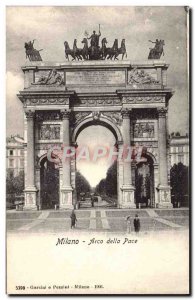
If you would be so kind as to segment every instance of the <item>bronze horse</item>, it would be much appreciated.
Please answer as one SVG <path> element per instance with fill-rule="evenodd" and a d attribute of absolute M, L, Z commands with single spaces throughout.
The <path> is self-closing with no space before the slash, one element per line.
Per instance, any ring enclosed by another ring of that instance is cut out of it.
<path fill-rule="evenodd" d="M 118 50 L 118 39 L 115 39 L 114 43 L 112 47 L 113 48 L 106 48 L 106 54 L 105 58 L 107 59 L 111 59 L 112 61 L 113 56 L 114 58 L 116 54 L 117 56 Z"/>
<path fill-rule="evenodd" d="M 122 39 L 121 43 L 121 47 L 117 50 L 117 52 L 114 57 L 114 59 L 117 59 L 118 61 L 118 55 L 122 54 L 122 60 L 123 60 L 125 53 L 126 55 L 126 59 L 127 57 L 127 55 L 125 43 L 125 39 Z"/>
<path fill-rule="evenodd" d="M 73 51 L 75 55 L 75 56 L 78 60 L 82 60 L 82 55 L 81 57 L 82 51 L 82 49 L 78 48 L 77 45 L 77 39 L 74 39 L 73 47 Z"/>
<path fill-rule="evenodd" d="M 65 51 L 65 55 L 66 59 L 68 59 L 69 62 L 69 54 L 72 58 L 72 61 L 76 59 L 75 53 L 74 52 L 72 48 L 71 50 L 67 41 L 64 42 Z"/>
<path fill-rule="evenodd" d="M 81 50 L 81 57 L 82 55 L 83 59 L 88 60 L 89 58 L 89 51 L 87 38 L 82 38 L 84 39 L 80 42 L 84 44 L 84 46 L 82 50 L 81 48 L 82 52 Z"/>

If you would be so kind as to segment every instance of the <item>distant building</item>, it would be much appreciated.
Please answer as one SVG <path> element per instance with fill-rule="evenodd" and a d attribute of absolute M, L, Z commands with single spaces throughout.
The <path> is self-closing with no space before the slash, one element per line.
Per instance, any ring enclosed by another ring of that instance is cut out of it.
<path fill-rule="evenodd" d="M 189 138 L 187 134 L 184 136 L 182 136 L 178 134 L 171 134 L 169 144 L 170 149 L 169 153 L 170 157 L 170 163 L 171 167 L 175 164 L 181 163 L 187 166 L 189 165 Z"/>
<path fill-rule="evenodd" d="M 24 139 L 18 135 L 14 136 L 13 136 L 6 138 L 6 165 L 7 171 L 13 171 L 13 175 L 16 176 L 18 175 L 20 171 L 24 170 Z"/>

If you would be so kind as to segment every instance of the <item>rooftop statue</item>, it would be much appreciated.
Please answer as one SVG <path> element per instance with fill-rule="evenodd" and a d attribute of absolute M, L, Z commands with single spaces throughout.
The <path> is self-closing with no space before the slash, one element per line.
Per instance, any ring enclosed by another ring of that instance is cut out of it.
<path fill-rule="evenodd" d="M 155 44 L 154 48 L 150 48 L 150 50 L 149 54 L 148 59 L 160 59 L 161 55 L 163 54 L 164 57 L 164 51 L 163 46 L 165 45 L 164 40 L 158 40 L 157 38 L 155 42 L 154 42 L 150 40 L 148 41 L 150 42 L 154 44 Z"/>
<path fill-rule="evenodd" d="M 25 42 L 24 46 L 26 55 L 26 58 L 28 58 L 30 62 L 31 61 L 42 61 L 41 54 L 40 56 L 40 51 L 44 50 L 43 49 L 37 50 L 34 48 L 34 44 L 35 38 L 33 41 Z"/>
<path fill-rule="evenodd" d="M 99 27 L 99 32 L 97 35 L 95 30 L 94 32 L 93 30 L 93 34 L 89 37 L 87 37 L 88 40 L 92 40 L 90 41 L 89 54 L 89 59 L 91 60 L 95 60 L 100 58 L 101 56 L 101 51 L 99 45 L 99 39 L 101 35 L 100 29 L 100 25 Z M 87 32 L 86 31 L 86 36 L 88 36 Z"/>

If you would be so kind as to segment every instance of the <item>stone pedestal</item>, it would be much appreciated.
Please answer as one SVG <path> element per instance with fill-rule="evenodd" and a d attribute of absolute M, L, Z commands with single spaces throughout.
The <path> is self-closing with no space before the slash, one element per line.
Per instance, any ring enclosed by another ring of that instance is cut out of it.
<path fill-rule="evenodd" d="M 24 210 L 37 210 L 37 189 L 35 186 L 35 178 L 34 157 L 34 111 L 29 110 L 25 111 L 25 112 L 27 120 L 27 178 L 24 192 L 25 196 Z"/>
<path fill-rule="evenodd" d="M 126 161 L 123 157 L 123 172 L 124 170 L 123 184 L 121 188 L 122 194 L 122 202 L 119 203 L 119 208 L 136 208 L 136 206 L 134 196 L 134 191 L 135 189 L 132 184 L 132 182 L 131 161 Z M 123 121 L 123 133 L 124 145 L 125 147 L 129 147 L 131 146 L 130 133 L 130 110 L 126 109 L 123 109 L 121 113 L 122 113 Z"/>
<path fill-rule="evenodd" d="M 131 185 L 123 185 L 121 189 L 122 191 L 122 203 L 119 204 L 119 208 L 136 208 L 136 206 L 134 202 L 134 194 L 135 188 Z"/>
<path fill-rule="evenodd" d="M 34 187 L 27 187 L 24 191 L 25 199 L 25 203 L 23 209 L 24 210 L 37 210 L 37 205 L 36 201 L 37 197 L 37 189 Z"/>
<path fill-rule="evenodd" d="M 60 192 L 60 201 L 59 208 L 62 209 L 72 209 L 74 208 L 73 203 L 73 199 L 72 195 L 73 189 L 71 185 L 71 158 L 66 157 L 65 158 L 63 154 L 62 160 L 63 176 L 62 181 L 63 179 L 62 186 Z M 63 122 L 63 143 L 65 147 L 69 146 L 70 144 L 69 131 L 69 119 L 70 111 L 68 110 L 62 110 L 61 113 L 62 118 Z"/>
<path fill-rule="evenodd" d="M 64 187 L 64 185 L 61 189 L 60 194 L 60 204 L 59 208 L 62 209 L 73 209 L 73 203 L 72 194 L 73 190 L 70 186 Z"/>
<path fill-rule="evenodd" d="M 168 167 L 167 156 L 166 137 L 167 133 L 166 128 L 166 117 L 167 109 L 165 108 L 160 108 L 159 110 L 158 108 L 158 113 L 159 121 L 158 119 L 159 131 L 159 170 L 159 182 L 160 182 L 158 186 L 159 197 L 159 201 L 158 206 L 163 208 L 172 207 L 170 190 L 171 190 L 170 186 L 168 184 Z"/>
<path fill-rule="evenodd" d="M 171 208 L 173 207 L 171 201 L 171 190 L 170 186 L 160 186 L 158 187 L 159 191 L 159 203 L 158 207 L 161 208 Z"/>

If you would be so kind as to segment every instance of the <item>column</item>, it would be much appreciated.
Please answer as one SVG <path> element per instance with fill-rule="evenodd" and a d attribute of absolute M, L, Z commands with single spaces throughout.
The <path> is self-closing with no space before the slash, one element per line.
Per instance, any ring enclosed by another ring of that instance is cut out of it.
<path fill-rule="evenodd" d="M 158 109 L 158 138 L 159 158 L 159 184 L 157 189 L 159 193 L 159 207 L 166 207 L 164 208 L 172 207 L 171 200 L 170 190 L 170 186 L 168 184 L 168 171 L 167 150 L 167 141 L 166 118 L 167 108 L 162 108 Z"/>
<path fill-rule="evenodd" d="M 123 172 L 124 176 L 123 179 L 122 194 L 123 194 L 121 206 L 123 208 L 136 208 L 135 202 L 134 199 L 134 193 L 135 189 L 132 184 L 131 162 L 132 161 L 125 161 L 123 158 Z M 130 116 L 131 110 L 127 109 L 124 109 L 120 112 L 122 113 L 123 121 L 122 127 L 123 133 L 123 137 L 124 147 L 131 147 L 130 132 Z"/>
<path fill-rule="evenodd" d="M 73 191 L 71 184 L 71 158 L 65 157 L 63 154 L 62 159 L 62 186 L 60 192 L 60 209 L 71 209 L 73 208 L 72 189 Z M 70 146 L 69 127 L 69 122 L 70 110 L 69 110 L 63 109 L 65 110 L 61 110 L 62 123 L 63 141 L 63 145 L 64 147 L 68 147 Z"/>
<path fill-rule="evenodd" d="M 117 143 L 118 154 L 117 165 L 117 197 L 118 195 L 117 204 L 117 208 L 121 208 L 122 207 L 123 199 L 122 186 L 123 188 L 123 176 L 124 178 L 123 171 L 123 161 L 122 157 L 123 153 L 123 142 L 119 141 Z"/>
<path fill-rule="evenodd" d="M 36 210 L 37 208 L 37 190 L 35 186 L 35 173 L 34 152 L 34 116 L 35 112 L 31 110 L 26 110 L 25 113 L 27 121 L 27 169 L 27 173 L 24 175 L 28 178 L 26 178 L 26 183 L 24 192 L 25 194 L 25 200 L 24 209 Z"/>
<path fill-rule="evenodd" d="M 74 208 L 78 208 L 77 195 L 76 186 L 76 150 L 78 146 L 77 143 L 72 143 L 72 147 L 74 148 L 75 154 L 71 158 L 71 185 L 73 189 L 73 204 Z"/>

